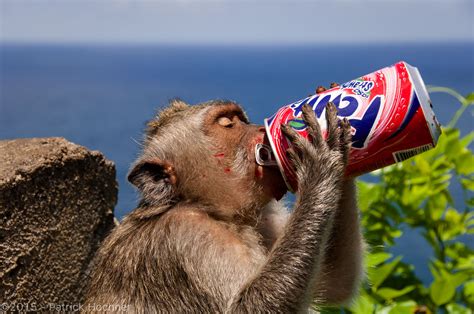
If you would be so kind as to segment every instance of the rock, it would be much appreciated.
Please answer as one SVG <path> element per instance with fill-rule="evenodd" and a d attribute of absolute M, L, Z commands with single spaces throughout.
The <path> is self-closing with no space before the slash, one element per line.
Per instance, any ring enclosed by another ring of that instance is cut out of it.
<path fill-rule="evenodd" d="M 8 304 L 32 304 L 36 306 L 49 306 L 63 304 L 79 304 L 83 301 L 92 259 L 101 242 L 114 226 L 113 209 L 117 200 L 117 187 L 114 164 L 97 151 L 90 151 L 85 148 L 69 142 L 62 138 L 35 138 L 0 141 L 0 302 Z"/>

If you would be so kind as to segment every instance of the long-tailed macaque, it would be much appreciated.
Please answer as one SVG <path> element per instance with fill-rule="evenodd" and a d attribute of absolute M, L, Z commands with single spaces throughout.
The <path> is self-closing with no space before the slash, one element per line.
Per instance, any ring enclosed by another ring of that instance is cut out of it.
<path fill-rule="evenodd" d="M 160 312 L 167 313 L 291 313 L 305 311 L 313 304 L 339 304 L 348 301 L 357 289 L 361 273 L 362 244 L 353 181 L 343 177 L 351 141 L 350 126 L 347 120 L 338 121 L 336 107 L 329 103 L 325 110 L 328 127 L 328 138 L 324 140 L 314 113 L 309 106 L 305 106 L 302 113 L 312 140 L 303 139 L 290 126 L 282 125 L 282 131 L 295 146 L 288 154 L 298 176 L 298 189 L 296 202 L 290 214 L 279 201 L 287 190 L 278 168 L 260 166 L 255 161 L 255 145 L 264 141 L 264 128 L 249 123 L 247 116 L 237 104 L 229 101 L 213 101 L 193 106 L 176 99 L 148 123 L 142 154 L 133 165 L 127 179 L 141 191 L 140 203 L 107 238 L 99 250 L 84 310 L 88 305 L 125 304 L 130 311 L 146 313 Z"/>

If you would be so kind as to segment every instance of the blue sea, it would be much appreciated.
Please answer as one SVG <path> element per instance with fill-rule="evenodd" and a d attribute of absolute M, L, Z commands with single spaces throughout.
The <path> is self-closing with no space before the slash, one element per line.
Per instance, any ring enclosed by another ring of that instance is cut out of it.
<path fill-rule="evenodd" d="M 318 85 L 328 86 L 330 82 L 344 82 L 402 60 L 418 67 L 427 85 L 451 87 L 464 95 L 474 91 L 474 43 L 461 43 L 340 45 L 262 46 L 112 45 L 54 45 L 0 44 L 0 139 L 60 136 L 93 150 L 99 150 L 116 164 L 119 187 L 119 198 L 115 213 L 119 219 L 133 209 L 137 202 L 137 195 L 125 178 L 130 165 L 140 152 L 139 144 L 146 121 L 152 118 L 157 109 L 166 105 L 169 99 L 178 97 L 190 103 L 196 103 L 217 98 L 234 100 L 242 104 L 253 122 L 260 123 L 281 106 L 304 97 L 313 92 Z M 419 265 L 417 272 L 425 279 L 430 277 L 426 264 L 431 252 L 417 232 L 410 232 L 394 247 L 394 253 L 405 255 L 408 261 Z M 431 94 L 435 111 L 441 123 L 447 123 L 460 105 L 454 98 L 443 94 Z M 463 115 L 458 125 L 465 134 L 473 129 L 472 111 Z"/>

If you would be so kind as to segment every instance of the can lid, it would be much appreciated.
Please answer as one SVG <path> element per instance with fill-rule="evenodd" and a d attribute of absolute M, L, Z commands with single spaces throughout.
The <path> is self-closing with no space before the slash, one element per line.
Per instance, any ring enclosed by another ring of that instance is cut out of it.
<path fill-rule="evenodd" d="M 260 143 L 257 143 L 255 147 L 255 157 L 257 164 L 261 165 L 262 166 L 273 166 L 277 165 L 277 163 L 272 150 L 268 145 Z"/>
<path fill-rule="evenodd" d="M 433 140 L 433 143 L 435 146 L 441 133 L 441 129 L 440 124 L 437 119 L 435 115 L 433 110 L 433 106 L 429 96 L 428 92 L 421 76 L 417 68 L 410 65 L 404 62 L 410 76 L 411 80 L 413 84 L 414 90 L 418 97 L 422 110 Z"/>

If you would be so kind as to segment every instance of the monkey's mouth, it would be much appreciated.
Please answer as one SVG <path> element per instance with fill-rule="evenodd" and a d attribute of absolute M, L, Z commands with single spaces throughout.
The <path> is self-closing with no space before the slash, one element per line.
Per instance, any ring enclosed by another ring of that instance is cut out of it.
<path fill-rule="evenodd" d="M 277 163 L 272 151 L 271 147 L 265 144 L 259 143 L 255 145 L 255 158 L 258 165 L 263 166 L 277 166 Z"/>

